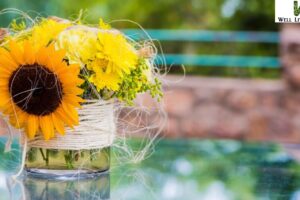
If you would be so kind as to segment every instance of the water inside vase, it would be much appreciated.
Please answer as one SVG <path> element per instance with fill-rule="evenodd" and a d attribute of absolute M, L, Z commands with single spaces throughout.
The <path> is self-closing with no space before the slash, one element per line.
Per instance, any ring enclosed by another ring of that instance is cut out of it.
<path fill-rule="evenodd" d="M 26 158 L 25 168 L 28 172 L 32 173 L 43 174 L 68 175 L 73 175 L 77 173 L 92 173 L 103 172 L 108 170 L 110 166 L 110 147 L 100 149 L 84 150 L 62 150 L 52 149 L 36 148 L 32 147 L 27 153 Z"/>

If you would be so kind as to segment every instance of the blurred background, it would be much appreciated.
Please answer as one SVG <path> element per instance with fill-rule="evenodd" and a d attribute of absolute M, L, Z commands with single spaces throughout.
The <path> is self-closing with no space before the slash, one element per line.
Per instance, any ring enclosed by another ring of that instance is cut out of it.
<path fill-rule="evenodd" d="M 164 83 L 165 96 L 163 102 L 168 115 L 168 123 L 164 130 L 161 141 L 156 145 L 153 155 L 145 161 L 132 167 L 125 166 L 115 169 L 111 174 L 112 196 L 118 197 L 122 196 L 126 199 L 203 199 L 207 200 L 240 199 L 300 199 L 300 155 L 299 151 L 300 131 L 300 35 L 300 28 L 295 25 L 280 26 L 274 23 L 274 0 L 216 0 L 212 1 L 202 0 L 116 0 L 112 1 L 106 0 L 81 1 L 65 0 L 39 1 L 35 0 L 0 0 L 0 9 L 15 8 L 28 12 L 32 16 L 40 15 L 45 16 L 53 15 L 65 18 L 77 19 L 80 9 L 84 14 L 84 21 L 95 25 L 100 17 L 136 40 L 147 38 L 138 25 L 142 26 L 155 41 L 158 51 L 157 65 L 166 65 L 168 74 Z M 0 146 L 0 155 L 3 160 L 2 169 L 14 168 L 18 155 L 1 154 L 4 145 Z M 0 16 L 0 25 L 5 28 L 16 15 L 11 14 Z M 130 144 L 138 146 L 138 139 L 133 139 Z M 14 149 L 20 148 L 15 144 Z"/>
<path fill-rule="evenodd" d="M 231 35 L 231 33 L 221 34 L 225 31 L 278 31 L 278 27 L 274 22 L 274 0 L 263 1 L 225 0 L 217 0 L 210 2 L 199 0 L 189 0 L 184 3 L 180 0 L 158 0 L 154 2 L 143 0 L 121 1 L 112 1 L 102 0 L 90 1 L 54 0 L 45 2 L 32 0 L 2 0 L 0 3 L 0 8 L 16 8 L 31 13 L 34 17 L 37 13 L 43 16 L 54 15 L 74 19 L 78 16 L 81 9 L 85 12 L 85 21 L 93 24 L 97 24 L 100 16 L 107 22 L 115 20 L 120 20 L 120 22 L 113 22 L 113 27 L 124 29 L 140 29 L 135 23 L 139 24 L 146 29 L 154 29 L 171 31 L 178 30 L 184 30 L 188 32 L 172 32 L 170 38 L 163 32 L 154 32 L 151 36 L 161 42 L 163 50 L 165 54 L 185 54 L 208 55 L 244 55 L 277 56 L 277 47 L 276 36 L 270 34 L 271 40 L 266 34 L 263 38 L 257 38 L 259 42 L 250 45 L 245 42 L 241 42 L 241 40 L 250 40 L 260 36 L 244 34 Z M 204 59 L 204 62 L 188 62 L 189 66 L 186 69 L 188 74 L 195 75 L 222 76 L 259 77 L 277 78 L 279 75 L 278 70 L 270 69 L 240 69 L 236 66 L 227 64 L 220 61 L 217 66 Z M 12 15 L 2 15 L 0 21 L 2 26 L 7 26 L 13 17 L 17 17 Z M 173 59 L 167 59 L 168 64 L 179 65 L 188 63 L 180 63 L 180 57 Z M 190 33 L 193 37 L 189 37 L 189 30 L 200 30 L 217 31 L 213 32 Z M 173 68 L 172 72 L 182 74 L 182 70 Z M 226 64 L 226 68 L 221 68 L 215 69 L 214 67 L 219 67 L 224 64 Z M 126 22 L 121 20 L 130 20 L 136 23 Z M 267 41 L 263 41 L 264 37 Z M 197 67 L 201 64 L 201 68 Z"/>

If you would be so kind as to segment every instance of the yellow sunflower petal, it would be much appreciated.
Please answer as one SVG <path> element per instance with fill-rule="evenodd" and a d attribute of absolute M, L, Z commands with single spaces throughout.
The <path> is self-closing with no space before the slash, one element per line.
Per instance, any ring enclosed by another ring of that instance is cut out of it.
<path fill-rule="evenodd" d="M 59 78 L 62 80 L 63 84 L 69 87 L 75 86 L 79 86 L 83 84 L 84 82 L 84 80 L 80 78 L 72 76 L 71 74 L 67 74 L 62 76 L 60 75 L 59 74 Z"/>
<path fill-rule="evenodd" d="M 33 48 L 29 42 L 30 41 L 25 41 L 24 44 L 24 59 L 25 63 L 29 64 L 30 65 L 34 63 L 35 61 L 35 53 Z"/>
<path fill-rule="evenodd" d="M 10 115 L 15 114 L 16 106 L 14 106 L 12 102 L 10 100 L 5 103 L 1 104 L 0 103 L 0 107 L 2 111 L 5 115 Z"/>
<path fill-rule="evenodd" d="M 0 79 L 9 79 L 11 75 L 12 74 L 6 73 L 1 73 L 0 75 Z"/>
<path fill-rule="evenodd" d="M 5 48 L 1 47 L 0 48 L 0 54 L 7 57 L 11 57 L 10 56 L 9 50 L 8 52 Z"/>
<path fill-rule="evenodd" d="M 0 64 L 0 74 L 10 75 L 9 76 L 13 73 L 11 71 L 6 68 L 3 67 L 2 69 L 1 66 L 4 66 Z M 1 59 L 1 58 L 0 57 L 0 59 Z"/>
<path fill-rule="evenodd" d="M 58 118 L 54 112 L 52 115 L 52 117 L 53 123 L 55 128 L 57 132 L 63 135 L 65 134 L 65 130 L 63 121 L 60 120 L 59 117 Z"/>
<path fill-rule="evenodd" d="M 38 117 L 33 115 L 29 115 L 27 123 L 27 134 L 30 139 L 33 139 L 35 136 L 38 130 L 39 126 L 39 119 Z"/>
<path fill-rule="evenodd" d="M 18 124 L 16 120 L 15 116 L 12 116 L 12 114 L 9 118 L 9 123 L 16 128 L 21 128 L 17 126 L 19 125 Z"/>
<path fill-rule="evenodd" d="M 70 127 L 72 128 L 74 127 L 74 123 L 67 115 L 67 114 L 62 107 L 59 107 L 55 112 L 56 116 L 66 124 Z"/>
<path fill-rule="evenodd" d="M 71 121 L 72 119 L 72 121 L 74 125 L 78 125 L 79 121 L 78 113 L 75 109 L 75 108 L 69 105 L 64 102 L 61 103 L 63 109 L 65 112 L 67 116 Z"/>
<path fill-rule="evenodd" d="M 67 94 L 81 95 L 82 94 L 84 90 L 75 86 L 76 87 L 73 87 L 65 88 L 64 93 Z"/>
<path fill-rule="evenodd" d="M 47 46 L 47 50 L 49 55 L 51 59 L 48 59 L 46 64 L 44 65 L 46 66 L 50 69 L 56 72 L 56 74 L 58 74 L 60 70 L 64 69 L 68 69 L 67 63 L 63 61 L 64 57 L 64 56 L 66 53 L 66 51 L 65 50 L 61 50 L 55 51 L 53 45 L 52 45 L 48 47 Z"/>
<path fill-rule="evenodd" d="M 12 57 L 18 64 L 24 64 L 24 57 L 23 53 L 24 53 L 21 49 L 19 45 L 14 41 L 10 41 L 9 45 L 10 47 L 10 53 Z"/>
<path fill-rule="evenodd" d="M 48 64 L 48 59 L 50 58 L 48 52 L 47 54 L 47 49 L 48 48 L 45 47 L 41 48 L 37 51 L 36 60 L 39 64 L 46 66 L 47 62 Z"/>
<path fill-rule="evenodd" d="M 54 128 L 52 120 L 50 116 L 41 116 L 43 117 L 39 117 L 39 121 L 40 127 L 44 136 L 44 139 L 47 140 L 51 139 L 53 137 L 54 133 Z"/>
<path fill-rule="evenodd" d="M 82 98 L 71 94 L 66 94 L 65 96 L 64 94 L 63 101 L 76 107 L 81 107 L 80 103 L 83 103 L 84 101 Z"/>
<path fill-rule="evenodd" d="M 10 97 L 8 93 L 7 92 L 3 92 L 2 94 L 1 92 L 0 99 L 0 108 L 2 104 L 3 105 L 4 105 L 10 102 Z"/>
<path fill-rule="evenodd" d="M 80 72 L 80 66 L 78 65 L 73 64 L 68 66 L 67 67 L 66 63 L 61 63 L 62 65 L 66 65 L 66 67 L 61 67 L 60 69 L 56 70 L 56 73 L 59 75 L 74 74 L 79 74 Z"/>
<path fill-rule="evenodd" d="M 19 66 L 15 61 L 14 63 L 14 60 L 8 58 L 3 56 L 2 57 L 0 53 L 0 67 L 1 71 L 11 73 Z"/>

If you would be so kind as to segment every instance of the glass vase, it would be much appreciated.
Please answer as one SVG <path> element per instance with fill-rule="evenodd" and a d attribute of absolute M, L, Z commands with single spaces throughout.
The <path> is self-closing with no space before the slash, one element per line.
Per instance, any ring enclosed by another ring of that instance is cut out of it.
<path fill-rule="evenodd" d="M 66 150 L 50 149 L 31 147 L 27 153 L 26 157 L 25 168 L 29 175 L 40 178 L 55 179 L 73 179 L 93 177 L 100 174 L 105 171 L 109 170 L 110 164 L 110 147 L 100 149 L 82 150 Z"/>

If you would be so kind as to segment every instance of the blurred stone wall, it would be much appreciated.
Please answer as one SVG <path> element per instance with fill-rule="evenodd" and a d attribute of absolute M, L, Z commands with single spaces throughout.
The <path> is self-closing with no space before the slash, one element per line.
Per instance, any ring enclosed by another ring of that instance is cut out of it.
<path fill-rule="evenodd" d="M 174 138 L 181 137 L 225 138 L 256 140 L 271 140 L 287 142 L 291 142 L 300 141 L 300 94 L 289 91 L 288 86 L 281 80 L 276 81 L 264 80 L 252 80 L 212 78 L 186 77 L 182 82 L 165 86 L 165 96 L 164 100 L 165 108 L 168 114 L 168 124 L 165 130 L 165 136 Z M 174 76 L 167 77 L 172 81 L 181 78 Z"/>
<path fill-rule="evenodd" d="M 183 77 L 169 76 L 170 82 L 165 88 L 165 99 L 164 97 L 165 108 L 169 117 L 168 124 L 164 132 L 165 136 L 173 138 L 188 137 L 213 138 L 227 138 L 266 141 L 275 141 L 296 143 L 300 142 L 300 26 L 290 25 L 282 26 L 281 35 L 280 53 L 283 70 L 283 75 L 281 80 L 254 80 L 219 78 L 208 78 L 187 76 L 182 82 L 175 82 Z"/>

